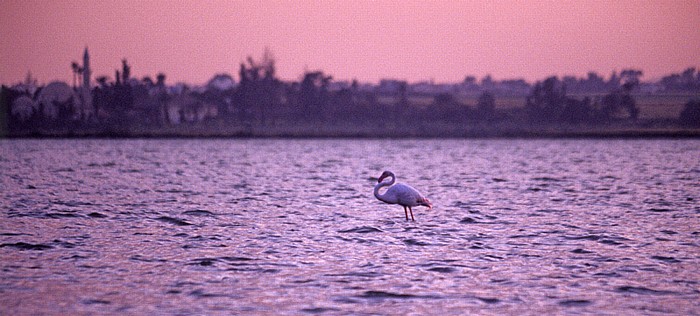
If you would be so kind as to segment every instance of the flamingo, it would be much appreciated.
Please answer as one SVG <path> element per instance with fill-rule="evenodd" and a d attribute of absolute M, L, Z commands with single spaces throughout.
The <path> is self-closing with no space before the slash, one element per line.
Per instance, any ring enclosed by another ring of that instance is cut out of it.
<path fill-rule="evenodd" d="M 429 210 L 432 209 L 432 203 L 426 198 L 416 189 L 408 185 L 401 183 L 395 183 L 396 177 L 392 171 L 384 171 L 378 179 L 378 183 L 374 186 L 374 196 L 381 201 L 390 204 L 398 204 L 403 206 L 407 221 L 408 219 L 408 211 L 410 211 L 411 219 L 415 221 L 412 211 L 412 207 L 417 206 L 426 206 Z M 389 186 L 388 190 L 383 194 L 379 194 L 379 190 L 384 186 Z M 389 182 L 383 182 L 383 180 L 388 177 L 392 177 Z"/>

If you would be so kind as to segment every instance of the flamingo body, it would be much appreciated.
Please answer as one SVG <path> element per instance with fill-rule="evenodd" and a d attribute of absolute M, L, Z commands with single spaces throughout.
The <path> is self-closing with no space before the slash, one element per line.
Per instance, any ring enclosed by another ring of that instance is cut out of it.
<path fill-rule="evenodd" d="M 419 206 L 425 206 L 432 210 L 432 205 L 429 200 L 422 195 L 418 190 L 406 184 L 400 183 L 395 183 L 396 177 L 391 171 L 385 171 L 378 179 L 378 183 L 374 188 L 374 194 L 377 199 L 389 204 L 398 204 L 404 207 L 406 218 L 408 221 L 408 211 L 410 211 L 411 219 L 415 221 L 412 211 L 412 207 Z M 384 194 L 379 194 L 379 189 L 386 186 L 390 186 Z M 388 177 L 392 177 L 389 182 L 383 182 L 383 180 Z"/>

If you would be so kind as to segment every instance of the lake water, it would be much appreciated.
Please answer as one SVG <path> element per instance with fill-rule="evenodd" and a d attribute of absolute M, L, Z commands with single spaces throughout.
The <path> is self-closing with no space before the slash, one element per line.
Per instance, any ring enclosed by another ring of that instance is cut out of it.
<path fill-rule="evenodd" d="M 0 314 L 210 314 L 309 314 L 358 315 L 493 314 L 700 314 L 700 140 L 237 140 L 215 139 L 167 140 L 92 140 L 0 140 Z M 434 209 L 414 208 L 415 222 L 406 221 L 401 206 L 380 203 L 371 193 L 382 170 L 393 170 L 399 180 L 417 188 L 433 201 Z"/>

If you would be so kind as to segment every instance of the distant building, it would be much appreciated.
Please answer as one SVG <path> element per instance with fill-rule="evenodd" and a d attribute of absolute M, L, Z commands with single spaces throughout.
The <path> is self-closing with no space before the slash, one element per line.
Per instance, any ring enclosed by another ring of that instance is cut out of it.
<path fill-rule="evenodd" d="M 335 92 L 341 91 L 343 90 L 350 89 L 352 86 L 351 82 L 347 81 L 333 81 L 328 84 L 328 91 Z"/>
<path fill-rule="evenodd" d="M 77 91 L 80 99 L 80 104 L 76 104 L 78 110 L 76 114 L 77 119 L 86 120 L 93 118 L 95 111 L 92 100 L 91 83 L 91 77 L 92 71 L 90 65 L 90 58 L 87 46 L 84 51 L 83 58 L 83 71 L 82 75 L 83 79 L 82 85 L 79 91 Z"/>
<path fill-rule="evenodd" d="M 379 84 L 376 88 L 376 92 L 380 94 L 398 94 L 401 89 L 405 89 L 407 83 L 406 81 L 391 79 L 382 79 Z"/>
<path fill-rule="evenodd" d="M 73 119 L 72 114 L 77 114 L 76 108 L 78 105 L 75 101 L 75 92 L 68 84 L 58 81 L 53 81 L 41 89 L 37 97 L 37 101 L 38 109 L 43 117 L 51 120 L 62 119 Z"/>
<path fill-rule="evenodd" d="M 236 85 L 232 77 L 228 74 L 217 74 L 211 79 L 209 81 L 206 86 L 207 90 L 225 91 L 233 89 Z"/>
<path fill-rule="evenodd" d="M 83 83 L 82 85 L 89 90 L 91 87 L 91 76 L 92 72 L 90 66 L 90 59 L 88 51 L 88 50 L 87 46 L 84 51 L 83 60 L 83 73 L 82 75 L 83 79 Z"/>
<path fill-rule="evenodd" d="M 453 93 L 458 91 L 456 89 L 457 85 L 453 84 L 435 84 L 434 82 L 426 81 L 416 83 L 409 85 L 409 92 L 413 94 L 428 95 L 437 95 L 443 93 Z"/>

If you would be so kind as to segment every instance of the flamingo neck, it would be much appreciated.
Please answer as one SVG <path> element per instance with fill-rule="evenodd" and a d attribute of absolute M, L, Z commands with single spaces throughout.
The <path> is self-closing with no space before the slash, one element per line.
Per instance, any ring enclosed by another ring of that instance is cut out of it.
<path fill-rule="evenodd" d="M 394 174 L 390 174 L 391 178 L 392 179 L 388 182 L 383 181 L 375 185 L 374 190 L 374 196 L 378 199 L 382 201 L 387 203 L 391 203 L 386 196 L 386 192 L 385 194 L 380 194 L 379 191 L 382 187 L 385 187 L 390 186 L 394 184 L 396 179 Z"/>

